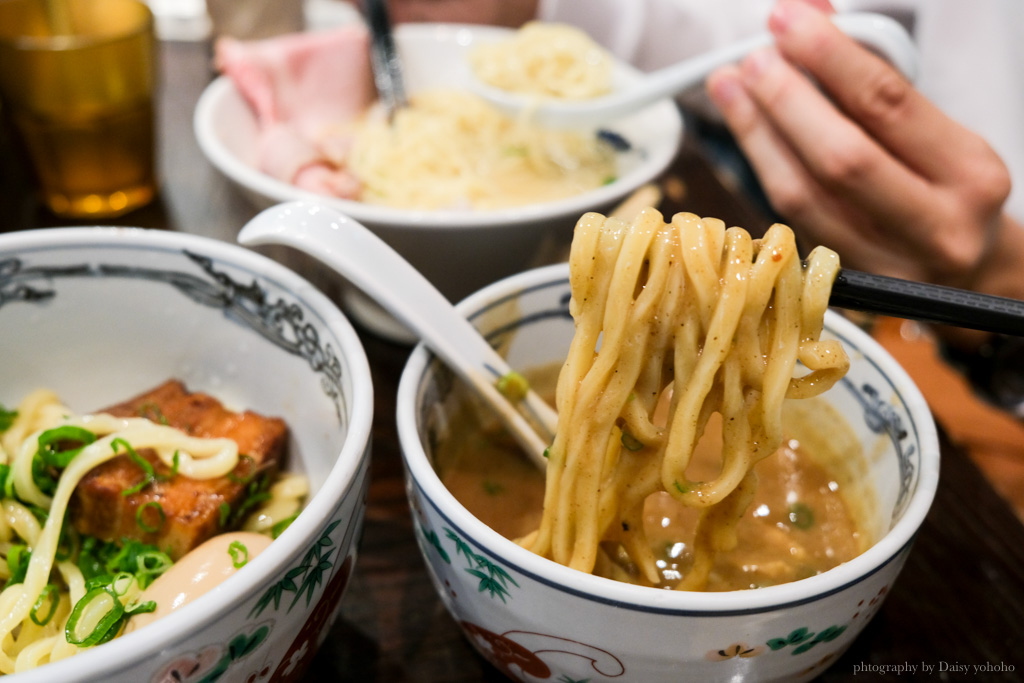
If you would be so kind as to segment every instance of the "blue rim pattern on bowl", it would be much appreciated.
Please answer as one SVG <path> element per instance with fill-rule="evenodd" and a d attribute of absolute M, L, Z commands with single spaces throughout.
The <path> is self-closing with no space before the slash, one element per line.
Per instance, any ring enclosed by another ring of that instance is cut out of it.
<path fill-rule="evenodd" d="M 63 278 L 113 278 L 136 279 L 164 283 L 201 305 L 221 309 L 225 316 L 246 327 L 289 353 L 306 359 L 311 369 L 321 375 L 321 385 L 326 395 L 334 402 L 338 419 L 343 425 L 346 408 L 341 389 L 341 365 L 331 346 L 320 344 L 322 335 L 306 317 L 314 316 L 321 327 L 326 327 L 326 322 L 315 313 L 283 298 L 271 300 L 268 283 L 280 292 L 285 290 L 283 284 L 253 270 L 244 271 L 254 279 L 248 285 L 238 281 L 225 271 L 217 269 L 217 259 L 186 248 L 165 248 L 160 251 L 181 255 L 198 266 L 207 275 L 205 279 L 182 270 L 171 270 L 99 263 L 52 266 L 27 263 L 27 255 L 63 249 L 63 244 L 25 250 L 14 256 L 0 261 L 0 307 L 16 303 L 41 304 L 58 295 L 53 288 L 46 289 L 30 284 L 34 281 L 44 283 Z M 126 248 L 123 242 L 113 240 L 106 244 L 98 243 L 90 246 Z M 145 251 L 152 252 L 153 247 L 145 247 Z"/>

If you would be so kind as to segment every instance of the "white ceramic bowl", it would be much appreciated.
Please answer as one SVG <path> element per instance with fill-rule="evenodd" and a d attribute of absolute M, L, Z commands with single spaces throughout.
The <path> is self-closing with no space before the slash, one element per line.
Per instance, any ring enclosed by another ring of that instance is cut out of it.
<path fill-rule="evenodd" d="M 580 573 L 537 556 L 497 534 L 474 517 L 446 490 L 431 465 L 431 445 L 442 439 L 454 395 L 449 373 L 421 346 L 414 351 L 403 374 L 398 394 L 397 419 L 420 548 L 442 601 L 477 649 L 500 669 L 520 680 L 725 681 L 802 681 L 815 677 L 847 648 L 877 610 L 905 562 L 915 534 L 930 507 L 938 482 L 939 446 L 934 424 L 924 399 L 904 371 L 874 340 L 843 318 L 829 312 L 825 332 L 842 340 L 852 360 L 850 373 L 825 396 L 850 424 L 870 456 L 864 470 L 876 495 L 879 541 L 855 559 L 809 579 L 755 590 L 718 593 L 687 593 L 639 587 Z M 530 271 L 491 285 L 458 305 L 498 348 L 507 349 L 511 367 L 524 368 L 564 360 L 574 328 L 568 312 L 568 266 L 557 265 Z M 480 576 L 492 577 L 488 590 Z"/>
<path fill-rule="evenodd" d="M 675 157 L 682 134 L 682 119 L 673 101 L 667 99 L 605 128 L 620 134 L 632 144 L 632 151 L 620 154 L 617 180 L 594 190 L 562 200 L 500 210 L 466 210 L 424 211 L 396 209 L 312 194 L 259 171 L 255 162 L 257 127 L 253 113 L 229 79 L 220 76 L 202 94 L 194 114 L 194 128 L 200 148 L 213 165 L 242 190 L 258 208 L 296 199 L 318 199 L 368 226 L 425 274 L 453 302 L 500 278 L 538 264 L 537 258 L 570 241 L 574 223 L 586 210 L 604 211 L 662 172 Z M 470 78 L 465 58 L 466 50 L 479 43 L 508 37 L 510 30 L 494 27 L 440 24 L 404 24 L 397 27 L 395 38 L 402 60 L 407 89 L 411 92 L 428 88 L 465 86 Z M 635 77 L 639 73 L 622 63 L 617 68 Z"/>
<path fill-rule="evenodd" d="M 288 469 L 304 471 L 312 488 L 307 505 L 291 526 L 264 551 L 216 589 L 157 622 L 90 650 L 12 678 L 20 683 L 197 680 L 224 666 L 223 680 L 286 680 L 309 661 L 330 625 L 351 573 L 364 514 L 373 398 L 367 359 L 350 323 L 325 296 L 290 270 L 239 246 L 186 234 L 126 228 L 63 228 L 10 233 L 0 237 L 0 401 L 11 409 L 32 389 L 50 387 L 74 410 L 89 411 L 127 399 L 166 380 L 180 378 L 190 390 L 210 393 L 228 406 L 283 417 L 289 426 Z"/>

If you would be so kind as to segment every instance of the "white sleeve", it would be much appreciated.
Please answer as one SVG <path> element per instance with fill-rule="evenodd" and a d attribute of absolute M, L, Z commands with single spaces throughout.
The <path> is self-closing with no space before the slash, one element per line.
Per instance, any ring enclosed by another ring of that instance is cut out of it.
<path fill-rule="evenodd" d="M 919 88 L 950 116 L 986 139 L 1009 167 L 1014 183 L 1007 209 L 1017 220 L 1024 221 L 1024 38 L 1024 3 L 1019 0 L 931 0 L 920 7 L 916 28 L 922 63 Z"/>

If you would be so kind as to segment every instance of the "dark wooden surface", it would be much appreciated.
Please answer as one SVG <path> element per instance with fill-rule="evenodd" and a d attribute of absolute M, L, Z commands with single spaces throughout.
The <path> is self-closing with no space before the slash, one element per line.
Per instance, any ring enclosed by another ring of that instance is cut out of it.
<path fill-rule="evenodd" d="M 843 658 L 822 675 L 822 681 L 909 679 L 908 675 L 855 674 L 857 665 L 932 665 L 934 680 L 1024 681 L 1024 527 L 965 454 L 944 441 L 941 482 L 937 498 L 902 575 L 879 613 Z M 373 373 L 375 393 L 372 476 L 366 523 L 357 567 L 339 618 L 308 673 L 308 680 L 404 682 L 500 681 L 504 678 L 472 650 L 435 596 L 416 547 L 406 501 L 394 417 L 396 385 L 409 349 L 361 332 Z M 159 108 L 161 195 L 156 203 L 110 223 L 198 233 L 230 241 L 255 211 L 201 156 L 192 131 L 192 112 L 199 94 L 212 77 L 209 45 L 202 43 L 165 43 L 162 47 L 162 75 Z M 666 214 L 681 209 L 719 217 L 752 230 L 763 228 L 766 219 L 754 203 L 735 194 L 711 170 L 705 150 L 693 143 L 685 145 L 666 182 Z M 29 181 L 13 161 L 16 150 L 6 138 L 0 147 L 0 230 L 11 230 L 70 224 L 38 209 L 31 200 Z M 334 297 L 338 280 L 319 265 L 290 252 L 269 249 L 265 252 L 289 264 Z M 943 665 L 1013 665 L 1015 673 L 956 675 L 939 673 Z"/>

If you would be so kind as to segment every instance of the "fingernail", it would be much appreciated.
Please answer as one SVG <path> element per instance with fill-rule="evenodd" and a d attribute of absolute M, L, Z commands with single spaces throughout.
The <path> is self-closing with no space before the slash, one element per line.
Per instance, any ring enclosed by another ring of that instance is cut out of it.
<path fill-rule="evenodd" d="M 739 78 L 732 72 L 718 72 L 709 77 L 708 82 L 708 89 L 711 99 L 717 104 L 725 106 L 729 105 L 736 101 L 743 94 L 743 86 Z"/>
<path fill-rule="evenodd" d="M 799 30 L 800 25 L 816 10 L 809 5 L 802 1 L 783 1 L 775 4 L 769 16 L 768 27 L 775 34 L 783 34 L 795 30 Z"/>
<path fill-rule="evenodd" d="M 776 50 L 771 48 L 766 48 L 753 52 L 744 59 L 741 65 L 741 72 L 745 83 L 752 85 L 758 80 L 778 62 L 780 58 Z"/>

